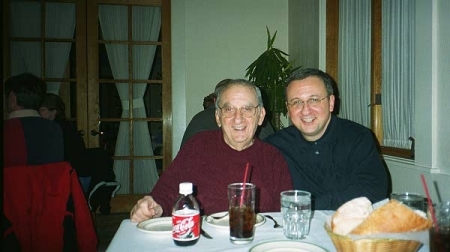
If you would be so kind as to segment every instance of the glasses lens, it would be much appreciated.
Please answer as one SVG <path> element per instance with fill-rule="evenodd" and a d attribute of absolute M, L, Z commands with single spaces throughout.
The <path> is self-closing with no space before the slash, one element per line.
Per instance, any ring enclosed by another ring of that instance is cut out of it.
<path fill-rule="evenodd" d="M 255 108 L 253 107 L 247 107 L 245 106 L 240 109 L 240 110 L 243 116 L 246 117 L 250 117 L 254 115 L 254 112 Z"/>
<path fill-rule="evenodd" d="M 256 109 L 259 105 L 257 107 L 247 106 L 242 107 L 239 109 L 237 109 L 233 107 L 228 106 L 221 108 L 221 113 L 222 111 L 223 116 L 227 118 L 235 116 L 237 111 L 239 111 L 243 117 L 249 118 L 250 117 L 254 116 L 255 114 Z"/>
<path fill-rule="evenodd" d="M 307 105 L 314 107 L 318 105 L 319 103 L 319 99 L 315 98 L 310 98 L 312 99 L 309 99 L 307 103 L 309 104 Z"/>
<path fill-rule="evenodd" d="M 294 101 L 289 104 L 292 108 L 296 108 L 299 109 L 303 107 L 304 103 L 304 102 L 300 100 L 296 100 Z"/>
<path fill-rule="evenodd" d="M 226 106 L 222 108 L 221 107 L 222 114 L 226 117 L 233 117 L 235 115 L 236 109 L 232 107 Z"/>

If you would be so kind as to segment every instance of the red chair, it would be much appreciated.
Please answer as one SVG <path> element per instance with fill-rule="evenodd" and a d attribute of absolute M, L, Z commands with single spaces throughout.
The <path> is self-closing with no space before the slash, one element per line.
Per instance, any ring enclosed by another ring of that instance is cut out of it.
<path fill-rule="evenodd" d="M 3 228 L 4 238 L 13 236 L 17 239 L 21 251 L 96 251 L 98 241 L 90 211 L 84 194 L 75 171 L 68 162 L 62 162 L 50 164 L 4 168 L 4 190 L 3 194 L 4 216 L 9 226 Z"/>

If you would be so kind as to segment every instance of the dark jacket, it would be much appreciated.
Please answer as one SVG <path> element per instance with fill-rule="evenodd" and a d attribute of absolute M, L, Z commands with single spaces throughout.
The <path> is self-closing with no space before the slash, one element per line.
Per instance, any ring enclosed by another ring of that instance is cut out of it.
<path fill-rule="evenodd" d="M 87 155 L 86 150 L 85 143 L 82 136 L 79 132 L 75 123 L 71 121 L 63 120 L 55 120 L 56 123 L 60 125 L 63 133 L 64 143 L 64 160 L 69 161 L 71 165 L 77 172 L 78 176 L 83 177 L 87 177 L 92 175 L 92 170 L 89 164 Z"/>

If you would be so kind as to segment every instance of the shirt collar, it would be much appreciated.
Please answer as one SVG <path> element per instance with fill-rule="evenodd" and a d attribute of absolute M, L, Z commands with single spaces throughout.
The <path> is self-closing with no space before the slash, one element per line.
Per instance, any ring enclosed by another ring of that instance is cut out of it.
<path fill-rule="evenodd" d="M 23 109 L 21 110 L 17 110 L 12 112 L 8 115 L 8 119 L 14 118 L 27 117 L 41 117 L 39 113 L 35 110 L 31 109 Z"/>

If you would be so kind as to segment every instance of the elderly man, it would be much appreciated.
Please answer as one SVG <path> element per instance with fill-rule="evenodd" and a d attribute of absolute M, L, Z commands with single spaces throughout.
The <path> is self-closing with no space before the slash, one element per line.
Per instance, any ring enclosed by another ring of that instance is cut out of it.
<path fill-rule="evenodd" d="M 335 99 L 333 92 L 333 79 L 327 74 L 317 69 L 301 69 L 295 73 L 287 80 L 286 91 L 286 104 L 292 125 L 268 137 L 265 141 L 277 147 L 283 154 L 289 166 L 295 189 L 305 190 L 311 192 L 315 209 L 335 210 L 345 202 L 361 196 L 365 196 L 374 203 L 388 196 L 388 178 L 386 170 L 377 151 L 374 137 L 368 128 L 351 121 L 339 118 L 331 113 L 334 109 Z"/>
<path fill-rule="evenodd" d="M 280 211 L 280 192 L 293 188 L 287 165 L 281 153 L 274 147 L 259 140 L 255 135 L 258 125 L 262 124 L 266 113 L 263 104 L 260 91 L 256 86 L 245 80 L 238 79 L 229 81 L 218 90 L 217 95 L 215 116 L 217 125 L 222 129 L 201 132 L 192 137 L 181 149 L 177 156 L 168 168 L 162 175 L 151 193 L 151 196 L 146 196 L 137 202 L 130 214 L 130 219 L 134 222 L 138 222 L 163 215 L 171 215 L 172 207 L 178 195 L 178 186 L 180 182 L 192 182 L 197 189 L 197 198 L 205 215 L 228 209 L 227 194 L 227 184 L 243 181 L 246 164 L 250 164 L 251 170 L 248 182 L 255 184 L 259 191 L 260 198 L 256 200 L 256 210 L 260 212 Z"/>
<path fill-rule="evenodd" d="M 199 112 L 194 116 L 188 125 L 186 129 L 182 139 L 181 146 L 186 142 L 194 135 L 199 132 L 210 130 L 215 130 L 220 129 L 215 121 L 215 106 L 211 106 Z M 262 140 L 274 132 L 274 130 L 270 122 L 266 121 L 261 124 L 256 131 L 255 136 Z M 212 93 L 214 102 L 216 101 L 217 91 L 231 79 L 224 79 L 216 85 L 214 93 Z"/>

